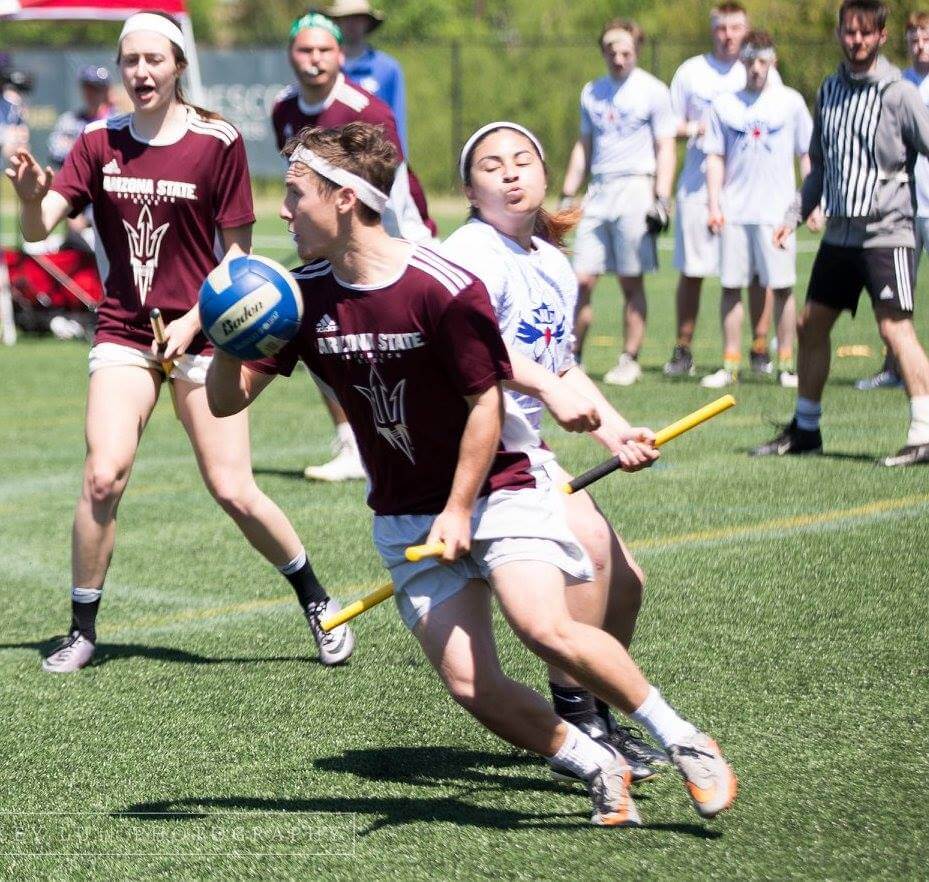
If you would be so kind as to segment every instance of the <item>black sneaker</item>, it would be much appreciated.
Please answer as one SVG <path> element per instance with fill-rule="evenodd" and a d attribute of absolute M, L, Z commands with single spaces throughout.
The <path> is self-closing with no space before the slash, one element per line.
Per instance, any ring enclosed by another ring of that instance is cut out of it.
<path fill-rule="evenodd" d="M 759 353 L 754 351 L 750 353 L 750 369 L 753 374 L 762 375 L 771 375 L 774 369 L 772 361 L 767 353 Z"/>
<path fill-rule="evenodd" d="M 796 419 L 793 419 L 774 439 L 751 450 L 749 455 L 753 457 L 813 454 L 820 454 L 822 450 L 822 439 L 820 430 L 804 430 L 797 427 Z"/>
<path fill-rule="evenodd" d="M 692 354 L 688 346 L 676 345 L 673 350 L 670 360 L 663 366 L 663 372 L 665 376 L 678 378 L 695 376 L 695 369 Z"/>
<path fill-rule="evenodd" d="M 606 740 L 617 748 L 630 764 L 634 761 L 649 766 L 656 766 L 660 767 L 669 766 L 671 762 L 669 756 L 661 749 L 653 746 L 643 739 L 641 730 L 630 727 L 616 725 Z"/>
<path fill-rule="evenodd" d="M 920 464 L 929 463 L 929 444 L 921 444 L 917 445 L 906 445 L 899 450 L 895 455 L 884 458 L 878 461 L 882 466 L 891 467 L 908 466 Z"/>

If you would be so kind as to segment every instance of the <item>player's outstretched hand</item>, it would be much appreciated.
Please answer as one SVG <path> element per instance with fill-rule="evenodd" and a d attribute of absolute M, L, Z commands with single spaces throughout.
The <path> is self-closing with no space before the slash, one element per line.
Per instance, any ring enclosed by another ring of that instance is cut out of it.
<path fill-rule="evenodd" d="M 593 403 L 573 390 L 560 380 L 556 380 L 546 392 L 543 398 L 543 402 L 557 423 L 565 430 L 571 432 L 585 433 L 597 430 L 602 423 L 596 407 Z"/>
<path fill-rule="evenodd" d="M 635 472 L 650 466 L 660 457 L 660 450 L 654 446 L 655 436 L 651 429 L 643 427 L 632 427 L 617 439 L 621 442 L 613 450 L 613 454 L 619 458 L 622 472 Z"/>
<path fill-rule="evenodd" d="M 445 549 L 439 560 L 444 563 L 451 563 L 469 552 L 471 543 L 471 511 L 454 508 L 446 508 L 435 519 L 425 544 L 444 543 Z"/>
<path fill-rule="evenodd" d="M 10 166 L 5 172 L 6 176 L 10 179 L 19 199 L 25 203 L 40 202 L 48 192 L 55 174 L 50 167 L 42 168 L 29 151 L 21 148 L 15 151 L 10 158 Z"/>

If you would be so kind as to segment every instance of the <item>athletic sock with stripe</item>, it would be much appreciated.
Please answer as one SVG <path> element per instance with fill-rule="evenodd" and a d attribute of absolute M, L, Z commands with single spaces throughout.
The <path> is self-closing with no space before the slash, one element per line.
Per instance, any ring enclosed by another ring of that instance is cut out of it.
<path fill-rule="evenodd" d="M 317 578 L 308 559 L 305 549 L 301 549 L 300 553 L 291 561 L 278 569 L 290 583 L 296 594 L 302 610 L 307 610 L 308 604 L 328 600 L 328 594 Z"/>
<path fill-rule="evenodd" d="M 77 630 L 92 643 L 96 643 L 95 621 L 99 608 L 103 589 L 72 587 L 71 592 L 71 601 L 72 619 L 70 631 Z"/>

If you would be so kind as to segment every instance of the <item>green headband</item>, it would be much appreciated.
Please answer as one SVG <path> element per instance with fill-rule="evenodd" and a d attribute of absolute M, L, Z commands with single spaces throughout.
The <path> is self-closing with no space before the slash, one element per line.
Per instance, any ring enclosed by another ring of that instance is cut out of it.
<path fill-rule="evenodd" d="M 293 40 L 299 32 L 305 29 L 316 28 L 322 29 L 330 33 L 336 40 L 341 45 L 343 41 L 343 35 L 341 30 L 337 24 L 329 18 L 317 12 L 310 12 L 295 20 L 292 25 L 290 31 L 290 39 Z"/>

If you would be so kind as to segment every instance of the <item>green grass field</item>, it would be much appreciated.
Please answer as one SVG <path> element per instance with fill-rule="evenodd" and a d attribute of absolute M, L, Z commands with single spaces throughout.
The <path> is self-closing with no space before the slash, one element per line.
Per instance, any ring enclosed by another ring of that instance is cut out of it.
<path fill-rule="evenodd" d="M 855 392 L 852 381 L 878 368 L 881 351 L 868 305 L 856 321 L 842 318 L 834 342 L 868 344 L 872 357 L 836 359 L 825 403 L 825 458 L 753 462 L 744 453 L 792 413 L 793 393 L 750 378 L 734 390 L 739 407 L 672 444 L 651 472 L 605 480 L 594 494 L 638 556 L 650 578 L 633 654 L 670 701 L 718 737 L 741 778 L 736 808 L 714 823 L 700 823 L 675 775 L 641 787 L 642 831 L 589 828 L 587 795 L 555 786 L 540 760 L 515 752 L 483 731 L 446 697 L 389 602 L 357 620 L 358 650 L 348 667 L 329 671 L 315 662 L 308 633 L 285 582 L 252 552 L 203 489 L 184 435 L 164 400 L 151 420 L 120 512 L 118 542 L 101 612 L 99 662 L 78 675 L 58 678 L 40 672 L 39 657 L 66 625 L 70 522 L 81 475 L 86 346 L 34 339 L 0 351 L 0 569 L 6 610 L 0 644 L 0 855 L 0 877 L 12 879 L 788 879 L 925 878 L 929 857 L 929 649 L 927 555 L 929 469 L 879 470 L 872 461 L 903 444 L 908 409 L 902 391 Z M 300 475 L 307 462 L 327 458 L 330 432 L 321 404 L 306 374 L 275 383 L 253 409 L 254 469 L 260 484 L 292 517 L 320 574 L 336 596 L 352 599 L 383 582 L 360 486 L 309 486 Z M 717 395 L 692 383 L 669 384 L 659 374 L 672 342 L 674 274 L 667 268 L 649 283 L 651 322 L 641 384 L 608 394 L 633 421 L 660 427 Z M 602 282 L 588 366 L 599 377 L 616 355 L 617 286 Z M 718 288 L 708 285 L 698 333 L 696 359 L 709 372 L 719 361 Z M 500 626 L 502 664 L 514 675 L 543 689 L 543 667 Z M 550 429 L 548 437 L 568 468 L 582 470 L 602 458 L 594 443 Z M 258 228 L 257 250 L 287 260 L 281 224 L 269 213 Z M 813 241 L 806 238 L 800 280 L 808 276 Z M 929 342 L 927 310 L 921 309 L 921 336 Z"/>

